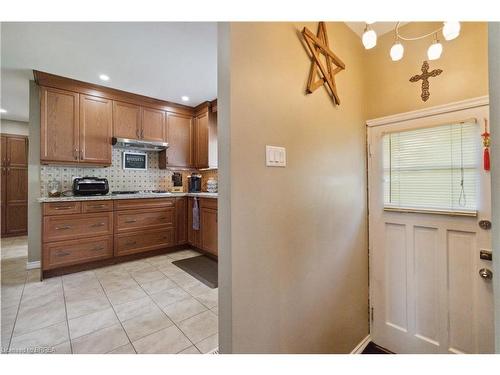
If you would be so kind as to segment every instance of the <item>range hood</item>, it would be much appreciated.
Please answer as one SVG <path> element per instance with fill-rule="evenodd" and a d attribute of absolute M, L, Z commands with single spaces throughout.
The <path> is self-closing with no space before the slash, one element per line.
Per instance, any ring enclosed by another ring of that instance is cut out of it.
<path fill-rule="evenodd" d="M 117 148 L 120 148 L 129 150 L 148 151 L 157 151 L 157 152 L 165 150 L 169 147 L 168 143 L 164 142 L 154 141 L 149 141 L 133 139 L 120 138 L 112 137 L 112 145 Z"/>

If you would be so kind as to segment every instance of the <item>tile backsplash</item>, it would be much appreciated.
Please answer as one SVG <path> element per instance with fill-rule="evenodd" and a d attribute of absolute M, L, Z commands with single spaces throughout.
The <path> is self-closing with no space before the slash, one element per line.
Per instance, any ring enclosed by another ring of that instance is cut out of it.
<path fill-rule="evenodd" d="M 122 150 L 113 148 L 112 151 L 112 166 L 101 168 L 69 166 L 64 166 L 42 165 L 40 169 L 40 195 L 45 198 L 48 194 L 48 183 L 55 179 L 60 183 L 63 191 L 72 190 L 72 181 L 74 177 L 83 177 L 88 176 L 104 178 L 108 179 L 109 187 L 110 191 L 119 190 L 169 190 L 172 185 L 171 178 L 173 171 L 167 169 L 163 170 L 158 168 L 158 158 L 159 154 L 156 152 L 147 152 L 148 158 L 148 168 L 146 171 L 126 170 L 122 169 Z M 217 178 L 217 171 L 213 170 L 208 173 L 202 171 L 202 184 L 203 190 L 206 190 L 206 178 L 211 177 Z M 192 171 L 182 171 L 184 188 L 187 192 L 187 177 Z"/>

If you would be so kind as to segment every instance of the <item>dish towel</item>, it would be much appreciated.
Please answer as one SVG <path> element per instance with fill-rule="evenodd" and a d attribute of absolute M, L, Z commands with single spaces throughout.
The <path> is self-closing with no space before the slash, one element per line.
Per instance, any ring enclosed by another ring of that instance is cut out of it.
<path fill-rule="evenodd" d="M 200 228 L 199 206 L 198 202 L 198 198 L 194 198 L 194 201 L 192 211 L 193 220 L 192 221 L 192 226 L 193 230 L 199 230 Z"/>

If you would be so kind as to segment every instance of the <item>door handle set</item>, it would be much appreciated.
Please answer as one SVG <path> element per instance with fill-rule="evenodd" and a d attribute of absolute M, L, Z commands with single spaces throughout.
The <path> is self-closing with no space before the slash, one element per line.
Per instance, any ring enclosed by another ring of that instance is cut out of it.
<path fill-rule="evenodd" d="M 492 280 L 493 276 L 493 272 L 489 269 L 487 268 L 483 268 L 479 270 L 479 274 L 482 279 L 487 280 Z"/>

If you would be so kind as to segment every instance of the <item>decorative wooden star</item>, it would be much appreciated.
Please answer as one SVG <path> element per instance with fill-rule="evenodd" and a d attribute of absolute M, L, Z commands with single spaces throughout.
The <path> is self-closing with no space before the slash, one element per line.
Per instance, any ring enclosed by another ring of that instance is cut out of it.
<path fill-rule="evenodd" d="M 422 79 L 422 90 L 421 97 L 424 102 L 428 100 L 430 96 L 429 87 L 430 89 L 429 80 L 427 80 L 431 77 L 435 77 L 441 74 L 444 71 L 440 69 L 435 69 L 430 72 L 428 71 L 429 65 L 427 61 L 424 61 L 421 68 L 422 74 L 420 75 L 416 75 L 412 76 L 409 80 L 411 82 L 417 82 Z"/>
<path fill-rule="evenodd" d="M 312 93 L 318 88 L 324 85 L 332 98 L 335 104 L 340 104 L 340 101 L 337 90 L 334 76 L 345 69 L 345 65 L 337 55 L 329 48 L 326 27 L 324 22 L 319 22 L 317 35 L 315 35 L 306 27 L 302 30 L 302 34 L 311 54 L 311 64 L 306 92 L 308 94 Z M 326 68 L 320 59 L 320 55 L 324 55 L 326 62 Z"/>

